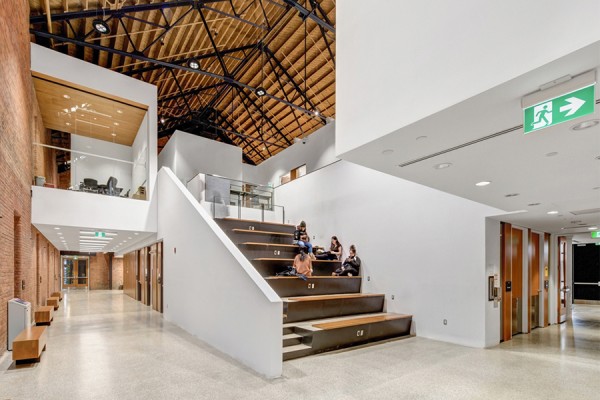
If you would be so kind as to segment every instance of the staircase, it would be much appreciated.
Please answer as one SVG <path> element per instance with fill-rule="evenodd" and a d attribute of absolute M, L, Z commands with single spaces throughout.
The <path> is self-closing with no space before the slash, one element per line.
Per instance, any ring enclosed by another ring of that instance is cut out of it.
<path fill-rule="evenodd" d="M 340 261 L 313 261 L 313 276 L 304 281 L 296 277 L 276 277 L 276 273 L 293 264 L 293 260 L 298 251 L 298 246 L 292 244 L 295 226 L 284 224 L 225 218 L 215 220 L 224 231 L 240 249 L 283 301 L 283 359 L 287 360 L 369 342 L 410 335 L 412 316 L 384 312 L 384 295 L 361 293 L 362 277 L 332 277 L 331 273 L 341 265 Z"/>

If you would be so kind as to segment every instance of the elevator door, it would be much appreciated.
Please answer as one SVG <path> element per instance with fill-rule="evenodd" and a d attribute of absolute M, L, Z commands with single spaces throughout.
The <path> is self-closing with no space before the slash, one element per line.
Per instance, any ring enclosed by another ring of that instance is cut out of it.
<path fill-rule="evenodd" d="M 523 332 L 523 315 L 522 311 L 523 299 L 523 233 L 521 229 L 512 228 L 512 232 L 511 236 L 512 258 L 511 262 L 512 266 L 512 334 L 514 335 Z"/>

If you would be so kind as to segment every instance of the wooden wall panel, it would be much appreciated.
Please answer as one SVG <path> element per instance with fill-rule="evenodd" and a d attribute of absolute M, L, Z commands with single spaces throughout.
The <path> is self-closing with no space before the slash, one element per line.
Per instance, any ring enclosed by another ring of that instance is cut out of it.
<path fill-rule="evenodd" d="M 550 246 L 550 234 L 544 232 L 544 238 L 543 263 L 544 267 L 543 272 L 543 283 L 544 281 L 543 294 L 544 312 L 543 321 L 543 326 L 545 327 L 549 326 L 549 299 L 548 292 L 550 256 L 549 248 Z"/>
<path fill-rule="evenodd" d="M 501 271 L 502 293 L 502 304 L 501 327 L 501 341 L 511 340 L 512 336 L 512 292 L 507 290 L 507 283 L 512 281 L 512 270 L 511 266 L 512 256 L 512 226 L 508 223 L 502 223 L 501 248 Z"/>

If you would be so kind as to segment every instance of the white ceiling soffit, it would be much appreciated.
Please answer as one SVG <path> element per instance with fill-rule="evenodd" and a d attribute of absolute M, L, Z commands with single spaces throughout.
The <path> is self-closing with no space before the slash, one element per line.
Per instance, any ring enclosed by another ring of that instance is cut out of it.
<path fill-rule="evenodd" d="M 514 213 L 505 219 L 546 232 L 561 233 L 573 218 L 571 211 L 599 208 L 600 202 L 600 125 L 575 132 L 569 128 L 580 122 L 600 118 L 600 106 L 597 100 L 594 114 L 524 135 L 521 102 L 523 97 L 536 91 L 543 85 L 566 75 L 576 76 L 592 70 L 600 77 L 600 41 L 449 108 L 367 144 L 344 155 L 344 159 L 399 177 Z M 600 214 L 592 213 L 578 216 L 586 226 L 600 225 Z M 434 166 L 450 162 L 450 167 L 438 170 Z M 474 184 L 490 180 L 490 185 L 478 187 Z M 600 91 L 597 85 L 596 98 Z M 546 214 L 556 210 L 557 214 Z"/>

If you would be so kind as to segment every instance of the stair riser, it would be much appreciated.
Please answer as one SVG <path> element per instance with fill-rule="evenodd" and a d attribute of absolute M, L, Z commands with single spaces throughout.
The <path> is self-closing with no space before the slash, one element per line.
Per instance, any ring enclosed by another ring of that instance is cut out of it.
<path fill-rule="evenodd" d="M 294 328 L 284 327 L 283 330 L 283 335 L 294 333 Z"/>
<path fill-rule="evenodd" d="M 315 295 L 354 293 L 360 293 L 361 282 L 361 278 L 333 278 L 329 279 L 323 278 L 310 278 L 306 281 L 293 277 L 286 279 L 266 279 L 269 284 L 280 297 L 287 297 Z"/>
<path fill-rule="evenodd" d="M 293 238 L 288 236 L 274 235 L 265 234 L 249 233 L 240 233 L 231 231 L 226 233 L 231 239 L 234 243 L 253 242 L 265 243 L 278 244 L 293 244 Z"/>
<path fill-rule="evenodd" d="M 287 266 L 293 264 L 292 260 L 273 261 L 271 260 L 252 260 L 252 263 L 261 276 L 274 276 L 279 272 L 283 271 Z M 325 262 L 313 261 L 313 276 L 330 276 L 336 269 L 340 267 L 341 263 L 337 262 Z"/>
<path fill-rule="evenodd" d="M 299 344 L 301 344 L 302 340 L 302 338 L 292 338 L 288 339 L 283 339 L 283 347 L 287 347 Z"/>
<path fill-rule="evenodd" d="M 310 355 L 352 346 L 394 338 L 398 337 L 409 336 L 412 317 L 408 317 L 400 319 L 336 329 L 317 331 L 312 335 L 312 341 L 311 348 L 302 351 L 284 354 L 283 361 Z"/>
<path fill-rule="evenodd" d="M 244 221 L 234 220 L 214 219 L 225 232 L 231 232 L 232 229 L 242 229 L 257 230 L 275 232 L 294 233 L 296 227 L 281 225 L 264 223 L 257 221 Z"/>
<path fill-rule="evenodd" d="M 310 301 L 288 302 L 286 314 L 287 318 L 284 319 L 284 323 L 289 323 L 294 322 L 343 316 L 355 314 L 374 313 L 383 312 L 384 296 L 372 297 Z"/>

